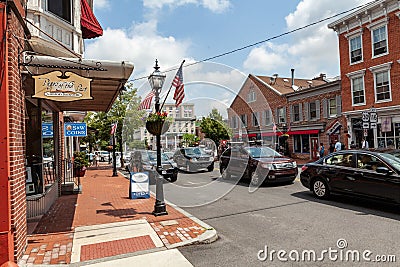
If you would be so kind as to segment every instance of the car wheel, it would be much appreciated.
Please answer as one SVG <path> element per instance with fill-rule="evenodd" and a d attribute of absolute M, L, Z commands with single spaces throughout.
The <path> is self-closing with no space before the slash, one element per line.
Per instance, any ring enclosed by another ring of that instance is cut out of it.
<path fill-rule="evenodd" d="M 262 185 L 261 184 L 262 182 L 262 178 L 257 171 L 253 171 L 250 176 L 250 181 L 251 185 L 256 186 Z"/>
<path fill-rule="evenodd" d="M 211 165 L 207 167 L 208 172 L 212 172 L 214 169 L 214 163 L 211 164 Z"/>
<path fill-rule="evenodd" d="M 228 171 L 226 167 L 221 167 L 220 170 L 221 175 L 222 179 L 230 179 L 231 177 L 231 175 Z"/>
<path fill-rule="evenodd" d="M 330 190 L 327 184 L 324 180 L 320 179 L 318 179 L 314 181 L 312 185 L 312 191 L 314 195 L 318 198 L 322 199 L 326 199 L 328 198 L 330 194 Z"/>

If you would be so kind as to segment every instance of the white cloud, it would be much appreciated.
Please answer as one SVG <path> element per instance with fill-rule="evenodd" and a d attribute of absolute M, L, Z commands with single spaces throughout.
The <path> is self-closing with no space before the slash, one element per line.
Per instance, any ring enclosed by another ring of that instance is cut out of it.
<path fill-rule="evenodd" d="M 160 9 L 165 6 L 169 6 L 170 8 L 191 4 L 202 6 L 216 13 L 221 13 L 228 9 L 231 5 L 229 0 L 143 0 L 143 5 L 148 8 L 155 9 Z"/>
<path fill-rule="evenodd" d="M 107 9 L 111 7 L 110 6 L 109 0 L 95 0 L 93 3 L 95 11 L 96 10 L 103 9 Z"/>
<path fill-rule="evenodd" d="M 296 32 L 289 35 L 290 39 L 290 43 L 276 45 L 268 44 L 252 49 L 249 54 L 243 65 L 246 70 L 253 71 L 262 71 L 261 75 L 271 75 L 271 72 L 277 72 L 283 74 L 280 76 L 290 75 L 290 68 L 296 68 L 296 77 L 303 78 L 313 78 L 321 73 L 325 73 L 330 77 L 339 75 L 339 66 L 338 43 L 337 36 L 335 32 L 326 26 L 335 19 L 332 20 L 324 22 Z M 296 10 L 286 16 L 287 31 L 290 31 L 317 21 L 365 3 L 371 0 L 355 0 L 341 1 L 321 0 L 317 1 L 311 0 L 302 0 L 297 6 Z"/>

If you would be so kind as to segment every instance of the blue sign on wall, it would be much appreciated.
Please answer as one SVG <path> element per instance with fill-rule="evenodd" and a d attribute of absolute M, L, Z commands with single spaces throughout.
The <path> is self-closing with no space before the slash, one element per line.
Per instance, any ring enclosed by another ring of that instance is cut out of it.
<path fill-rule="evenodd" d="M 45 138 L 49 138 L 53 137 L 53 124 L 51 123 L 42 123 L 42 137 Z"/>
<path fill-rule="evenodd" d="M 65 134 L 63 134 L 67 137 L 82 137 L 87 136 L 87 127 L 86 123 L 65 123 L 64 126 L 64 130 Z"/>

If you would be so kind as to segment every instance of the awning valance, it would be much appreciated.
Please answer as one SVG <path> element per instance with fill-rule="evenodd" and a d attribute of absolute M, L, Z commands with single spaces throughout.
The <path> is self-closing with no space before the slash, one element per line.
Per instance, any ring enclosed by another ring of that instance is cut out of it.
<path fill-rule="evenodd" d="M 94 15 L 92 10 L 86 0 L 81 0 L 81 25 L 82 35 L 83 39 L 89 39 L 98 37 L 103 35 L 103 30 L 101 26 Z"/>

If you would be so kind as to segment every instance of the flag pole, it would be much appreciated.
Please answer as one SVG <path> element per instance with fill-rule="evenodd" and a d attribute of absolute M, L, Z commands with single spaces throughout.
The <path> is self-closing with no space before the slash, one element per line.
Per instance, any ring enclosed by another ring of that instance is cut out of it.
<path fill-rule="evenodd" d="M 160 112 L 161 111 L 165 103 L 170 92 L 172 88 L 172 82 L 170 86 L 170 87 L 164 100 L 160 108 Z M 185 60 L 183 60 L 181 64 L 179 69 L 178 70 L 182 67 L 185 62 Z"/>

